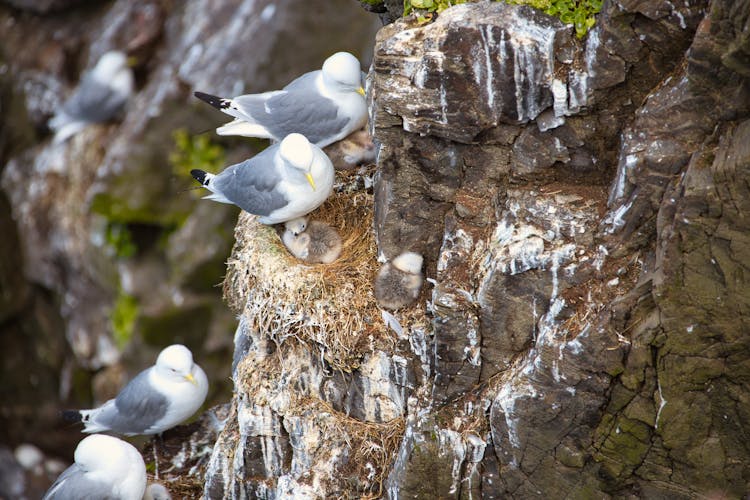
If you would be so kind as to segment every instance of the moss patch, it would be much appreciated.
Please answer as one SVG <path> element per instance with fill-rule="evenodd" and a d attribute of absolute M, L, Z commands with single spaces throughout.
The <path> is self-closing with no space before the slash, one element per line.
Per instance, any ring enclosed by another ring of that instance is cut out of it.
<path fill-rule="evenodd" d="M 111 323 L 114 340 L 121 351 L 128 343 L 132 337 L 135 323 L 139 313 L 139 306 L 136 298 L 120 290 L 120 291 L 114 303 L 111 318 Z"/>
<path fill-rule="evenodd" d="M 602 0 L 502 0 L 509 4 L 528 5 L 547 14 L 557 17 L 564 23 L 574 25 L 578 39 L 584 37 L 589 29 L 595 25 L 595 15 L 601 10 Z M 435 12 L 440 12 L 452 6 L 468 2 L 465 0 L 404 0 L 404 16 L 416 11 Z"/>

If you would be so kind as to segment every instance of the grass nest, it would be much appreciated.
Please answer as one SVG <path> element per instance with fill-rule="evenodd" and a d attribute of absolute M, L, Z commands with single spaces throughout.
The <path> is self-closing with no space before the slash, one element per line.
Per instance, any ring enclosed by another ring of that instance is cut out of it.
<path fill-rule="evenodd" d="M 377 347 L 391 349 L 396 339 L 386 328 L 373 294 L 373 280 L 378 267 L 376 246 L 373 231 L 373 195 L 365 189 L 352 189 L 350 183 L 339 186 L 323 205 L 309 215 L 310 219 L 327 223 L 339 232 L 343 245 L 341 256 L 332 264 L 308 264 L 297 259 L 288 252 L 281 241 L 278 228 L 260 224 L 256 217 L 242 211 L 235 232 L 236 244 L 227 263 L 227 273 L 224 283 L 224 297 L 234 312 L 244 316 L 249 326 L 279 344 L 291 339 L 321 345 L 326 361 L 335 369 L 349 372 L 357 367 L 364 351 Z"/>

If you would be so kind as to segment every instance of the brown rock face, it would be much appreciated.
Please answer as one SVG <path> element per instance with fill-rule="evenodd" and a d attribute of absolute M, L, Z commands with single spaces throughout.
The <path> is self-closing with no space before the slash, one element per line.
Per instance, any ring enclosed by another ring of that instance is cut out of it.
<path fill-rule="evenodd" d="M 689 497 L 723 492 L 732 496 L 746 494 L 748 449 L 734 438 L 747 433 L 748 381 L 746 258 L 747 228 L 743 217 L 748 170 L 748 88 L 746 50 L 748 3 L 714 2 L 678 6 L 607 2 L 584 46 L 579 47 L 555 21 L 516 7 L 493 4 L 464 5 L 444 11 L 432 25 L 400 20 L 380 31 L 372 70 L 373 130 L 381 144 L 375 188 L 376 233 L 380 250 L 387 258 L 405 249 L 423 252 L 432 280 L 430 357 L 429 391 L 415 391 L 414 413 L 408 412 L 405 437 L 386 486 L 392 495 L 505 498 L 618 495 Z M 430 480 L 431 472 L 448 466 L 454 480 L 444 485 Z"/>

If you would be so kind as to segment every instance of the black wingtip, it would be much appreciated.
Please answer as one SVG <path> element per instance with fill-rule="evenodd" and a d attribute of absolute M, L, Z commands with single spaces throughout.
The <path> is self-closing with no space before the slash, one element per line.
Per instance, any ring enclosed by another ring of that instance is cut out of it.
<path fill-rule="evenodd" d="M 79 410 L 62 410 L 61 415 L 62 419 L 68 422 L 78 423 L 82 421 L 82 416 Z"/>
<path fill-rule="evenodd" d="M 201 92 L 198 91 L 194 92 L 194 96 L 219 110 L 224 109 L 228 106 L 227 102 L 224 98 Z"/>
<path fill-rule="evenodd" d="M 203 185 L 207 185 L 207 172 L 204 171 L 199 169 L 192 169 L 190 172 L 193 177 L 199 182 Z"/>

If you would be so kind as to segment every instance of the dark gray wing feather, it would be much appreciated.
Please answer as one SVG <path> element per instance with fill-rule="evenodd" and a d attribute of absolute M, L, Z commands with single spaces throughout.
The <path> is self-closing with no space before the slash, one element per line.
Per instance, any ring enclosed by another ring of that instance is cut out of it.
<path fill-rule="evenodd" d="M 85 475 L 85 473 L 78 464 L 73 464 L 64 471 L 47 491 L 42 500 L 71 500 L 69 499 L 91 500 L 113 498 L 112 491 L 110 485 L 97 481 L 93 481 Z"/>
<path fill-rule="evenodd" d="M 279 183 L 283 180 L 281 174 L 274 168 L 273 164 L 279 146 L 275 145 L 268 148 L 254 157 L 243 162 L 229 167 L 212 179 L 212 186 L 230 201 L 249 213 L 262 216 L 266 216 L 290 202 L 278 189 Z"/>
<path fill-rule="evenodd" d="M 148 380 L 148 370 L 145 370 L 127 384 L 125 388 L 116 397 L 114 407 L 115 411 L 103 412 L 96 416 L 96 421 L 108 425 L 113 432 L 124 434 L 140 434 L 146 431 L 166 414 L 169 404 L 167 399 L 160 393 L 152 388 Z"/>
<path fill-rule="evenodd" d="M 281 91 L 275 92 L 269 98 L 262 95 L 246 95 L 235 98 L 234 102 L 241 113 L 251 117 L 253 122 L 262 125 L 279 141 L 292 132 L 300 133 L 308 138 L 310 142 L 315 143 L 338 134 L 348 122 L 347 118 L 338 116 L 338 107 L 334 101 L 317 93 L 315 89 L 315 77 L 318 72 L 311 72 L 300 77 L 288 85 Z"/>

